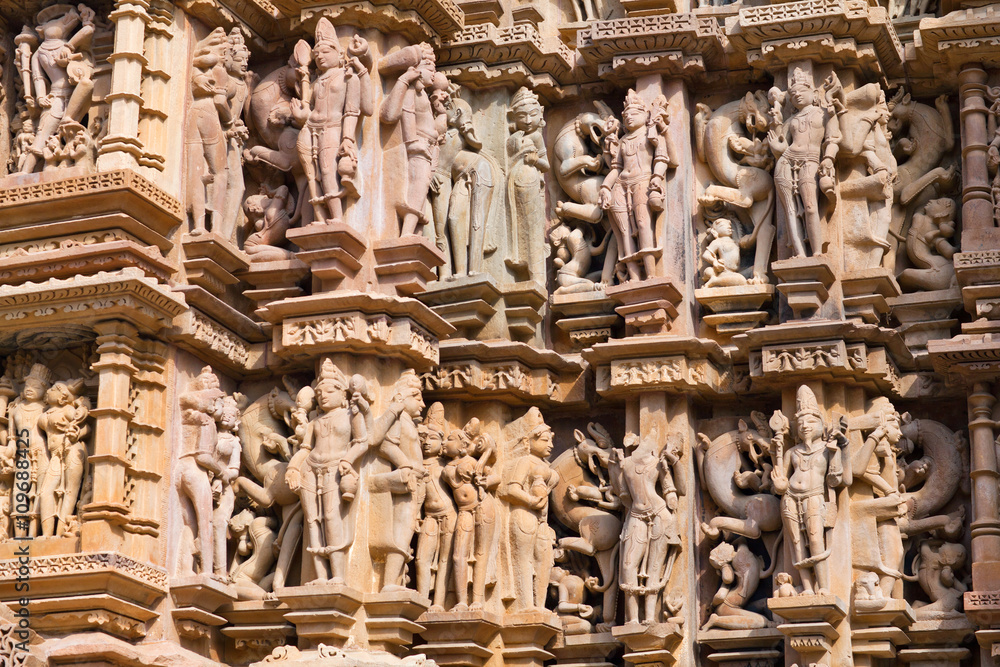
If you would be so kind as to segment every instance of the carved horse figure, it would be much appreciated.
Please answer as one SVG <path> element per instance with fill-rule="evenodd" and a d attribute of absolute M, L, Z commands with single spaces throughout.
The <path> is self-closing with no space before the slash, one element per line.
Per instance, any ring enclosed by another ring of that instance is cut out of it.
<path fill-rule="evenodd" d="M 291 453 L 288 440 L 282 433 L 286 428 L 286 417 L 296 405 L 287 393 L 275 388 L 271 392 L 257 399 L 243 411 L 238 432 L 242 445 L 242 455 L 243 465 L 255 479 L 240 475 L 236 482 L 239 489 L 262 508 L 269 508 L 277 504 L 281 509 L 282 524 L 275 543 L 280 549 L 273 584 L 275 588 L 285 586 L 287 572 L 301 535 L 302 517 L 299 495 L 288 487 L 285 477 Z"/>
<path fill-rule="evenodd" d="M 586 583 L 590 590 L 603 593 L 603 623 L 598 624 L 598 632 L 607 631 L 614 622 L 618 592 L 617 563 L 622 523 L 620 516 L 611 509 L 616 503 L 606 500 L 596 501 L 582 490 L 595 491 L 601 488 L 602 474 L 605 479 L 610 449 L 610 439 L 604 430 L 592 423 L 588 428 L 597 441 L 584 438 L 578 430 L 577 445 L 574 449 L 563 452 L 551 465 L 560 478 L 551 495 L 552 509 L 562 524 L 581 535 L 559 539 L 559 548 L 572 550 L 596 558 L 602 582 L 590 577 Z M 596 467 L 603 468 L 601 474 L 592 471 Z"/>
<path fill-rule="evenodd" d="M 756 135 L 767 130 L 767 104 L 762 91 L 755 95 L 748 92 L 745 98 L 722 105 L 714 111 L 706 104 L 698 104 L 694 121 L 696 149 L 700 159 L 707 164 L 718 183 L 710 185 L 698 199 L 703 206 L 729 204 L 745 222 L 752 224 L 752 234 L 740 240 L 741 248 L 746 249 L 756 244 L 752 283 L 767 283 L 766 275 L 775 231 L 773 220 L 774 202 L 773 180 L 769 170 L 769 151 L 764 140 L 757 139 Z"/>

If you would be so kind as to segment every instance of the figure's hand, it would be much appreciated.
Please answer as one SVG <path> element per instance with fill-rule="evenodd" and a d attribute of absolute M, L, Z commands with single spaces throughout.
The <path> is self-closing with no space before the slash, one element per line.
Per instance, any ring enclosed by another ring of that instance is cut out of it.
<path fill-rule="evenodd" d="M 79 4 L 78 6 L 79 15 L 83 26 L 88 27 L 93 26 L 95 17 L 96 15 L 94 10 L 84 4 Z"/>
<path fill-rule="evenodd" d="M 594 613 L 594 609 L 591 605 L 581 604 L 579 607 L 579 614 L 581 618 L 588 619 L 592 617 Z"/>
<path fill-rule="evenodd" d="M 611 193 L 610 189 L 604 188 L 602 187 L 599 194 L 599 204 L 603 210 L 609 209 L 611 205 L 612 200 Z"/>
<path fill-rule="evenodd" d="M 536 509 L 540 510 L 544 508 L 548 501 L 548 495 L 543 495 L 535 498 L 531 501 L 530 505 L 532 509 Z"/>
<path fill-rule="evenodd" d="M 666 500 L 667 508 L 672 511 L 676 511 L 678 504 L 678 498 L 676 492 L 672 491 L 666 495 Z"/>
<path fill-rule="evenodd" d="M 39 106 L 44 109 L 48 109 L 51 108 L 53 101 L 51 94 L 49 94 L 42 97 L 37 100 Z"/>
<path fill-rule="evenodd" d="M 600 171 L 603 166 L 603 159 L 599 156 L 590 156 L 585 166 L 585 169 L 596 172 Z"/>
<path fill-rule="evenodd" d="M 338 467 L 341 476 L 352 476 L 357 474 L 350 462 L 346 460 L 340 460 Z"/>
<path fill-rule="evenodd" d="M 398 80 L 408 86 L 420 78 L 421 74 L 417 67 L 413 66 L 401 75 Z"/>
<path fill-rule="evenodd" d="M 530 166 L 535 166 L 538 162 L 538 155 L 537 151 L 530 151 L 525 156 L 525 163 Z"/>
<path fill-rule="evenodd" d="M 293 468 L 289 467 L 285 473 L 285 483 L 291 491 L 296 492 L 301 488 L 301 474 L 298 468 Z"/>
<path fill-rule="evenodd" d="M 358 57 L 369 54 L 369 45 L 368 41 L 356 33 L 352 38 L 348 46 L 348 52 L 351 56 Z"/>

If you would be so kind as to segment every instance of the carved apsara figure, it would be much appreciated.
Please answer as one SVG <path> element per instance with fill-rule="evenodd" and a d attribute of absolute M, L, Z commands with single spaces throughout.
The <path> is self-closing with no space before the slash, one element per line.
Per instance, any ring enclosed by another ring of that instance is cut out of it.
<path fill-rule="evenodd" d="M 814 393 L 806 384 L 797 390 L 794 445 L 786 449 L 785 441 L 790 429 L 788 420 L 779 410 L 771 417 L 770 426 L 774 432 L 771 454 L 774 465 L 771 475 L 775 492 L 781 495 L 784 536 L 792 548 L 793 564 L 801 579 L 803 595 L 828 594 L 830 581 L 828 562 L 832 546 L 827 543 L 826 529 L 831 527 L 836 510 L 835 488 L 850 482 L 845 476 L 843 447 L 846 443 L 843 424 L 838 424 L 828 431 Z"/>
<path fill-rule="evenodd" d="M 48 466 L 38 481 L 41 536 L 60 536 L 68 525 L 77 503 L 87 465 L 87 449 L 85 439 L 90 430 L 87 420 L 90 408 L 88 399 L 80 395 L 84 382 L 79 379 L 67 382 L 57 382 L 44 394 L 49 408 L 38 418 L 37 426 L 45 433 L 48 452 Z"/>
<path fill-rule="evenodd" d="M 664 593 L 681 547 L 677 523 L 678 497 L 683 490 L 675 482 L 674 467 L 680 458 L 679 441 L 667 442 L 661 449 L 659 431 L 655 426 L 641 437 L 633 433 L 626 434 L 624 444 L 626 450 L 614 449 L 610 458 L 609 467 L 612 483 L 627 511 L 621 534 L 620 586 L 625 595 L 625 624 L 659 624 Z"/>
<path fill-rule="evenodd" d="M 401 68 L 407 68 L 399 77 L 383 103 L 380 112 L 381 122 L 391 125 L 399 122 L 407 156 L 406 192 L 398 208 L 401 216 L 401 236 L 415 235 L 428 220 L 424 212 L 428 194 L 440 150 L 441 139 L 447 130 L 448 122 L 447 110 L 440 104 L 432 104 L 430 90 L 440 93 L 447 91 L 448 83 L 444 76 L 436 72 L 434 51 L 428 43 L 407 47 L 380 60 L 379 73 L 386 77 Z"/>
<path fill-rule="evenodd" d="M 600 612 L 600 608 L 595 608 L 590 605 L 585 604 L 586 584 L 583 578 L 566 570 L 562 567 L 554 566 L 551 571 L 550 584 L 556 588 L 558 602 L 555 610 L 562 622 L 564 635 L 586 634 L 592 632 L 593 626 L 590 620 L 596 617 Z"/>
<path fill-rule="evenodd" d="M 547 461 L 553 447 L 553 434 L 536 407 L 531 407 L 524 417 L 526 432 L 521 438 L 516 448 L 519 455 L 506 467 L 503 482 L 503 498 L 510 504 L 509 529 L 510 550 L 513 574 L 514 594 L 513 610 L 518 611 L 540 609 L 544 608 L 554 556 L 553 547 L 555 536 L 553 529 L 548 525 L 549 494 L 558 482 L 558 474 Z"/>
<path fill-rule="evenodd" d="M 63 4 L 55 4 L 42 9 L 36 17 L 35 31 L 42 41 L 38 43 L 28 29 L 19 36 L 17 64 L 24 84 L 24 99 L 27 115 L 34 129 L 32 142 L 20 158 L 17 171 L 24 173 L 33 173 L 44 158 L 44 151 L 51 137 L 57 136 L 62 124 L 81 124 L 91 106 L 94 84 L 92 80 L 94 65 L 89 51 L 95 30 L 95 12 L 84 4 L 74 7 Z M 31 48 L 37 45 L 32 54 Z M 30 59 L 25 58 L 30 52 Z"/>
<path fill-rule="evenodd" d="M 373 112 L 373 95 L 369 67 L 364 63 L 370 59 L 369 43 L 358 35 L 353 36 L 345 54 L 332 24 L 324 17 L 317 22 L 312 57 L 319 74 L 311 82 L 302 58 L 298 58 L 301 92 L 299 101 L 291 100 L 291 113 L 299 118 L 303 128 L 299 132 L 296 147 L 307 183 L 312 211 L 309 221 L 313 224 L 338 223 L 343 221 L 345 202 L 359 198 L 359 187 L 356 179 L 358 158 L 356 135 L 362 116 L 371 116 Z"/>
<path fill-rule="evenodd" d="M 536 94 L 523 87 L 515 93 L 510 104 L 511 134 L 506 143 L 508 169 L 508 199 L 511 218 L 511 227 L 508 239 L 510 256 L 506 263 L 512 270 L 536 282 L 545 283 L 545 237 L 544 174 L 551 170 L 542 132 L 544 126 L 543 109 Z"/>
<path fill-rule="evenodd" d="M 417 590 L 421 595 L 432 599 L 432 607 L 437 611 L 443 611 L 448 589 L 453 540 L 455 536 L 457 512 L 449 484 L 443 474 L 449 461 L 444 452 L 444 409 L 442 403 L 434 403 L 429 408 L 423 424 L 418 428 L 424 452 L 424 499 L 415 557 Z"/>
<path fill-rule="evenodd" d="M 818 192 L 821 186 L 824 192 L 832 192 L 835 180 L 834 160 L 837 154 L 840 131 L 837 115 L 827 107 L 824 94 L 814 87 L 811 76 L 797 67 L 792 74 L 787 93 L 796 111 L 782 123 L 774 122 L 768 133 L 768 143 L 776 159 L 774 171 L 774 183 L 777 196 L 777 219 L 784 229 L 794 256 L 822 255 L 825 251 L 826 240 L 819 210 Z M 808 253 L 805 245 L 808 240 L 809 246 Z"/>
<path fill-rule="evenodd" d="M 967 554 L 965 547 L 961 544 L 931 540 L 921 543 L 918 554 L 917 579 L 921 588 L 930 599 L 930 604 L 919 600 L 913 603 L 916 619 L 921 620 L 959 618 L 964 615 L 959 610 L 964 594 L 969 589 L 959 574 L 965 565 Z"/>
<path fill-rule="evenodd" d="M 435 89 L 432 95 L 432 104 L 441 104 L 447 118 L 447 129 L 440 138 L 440 148 L 430 187 L 436 244 L 445 253 L 446 262 L 440 269 L 440 278 L 458 277 L 482 272 L 485 257 L 496 250 L 495 245 L 486 243 L 486 226 L 494 199 L 494 190 L 502 171 L 494 159 L 482 150 L 482 144 L 472 123 L 473 114 L 470 105 L 457 95 L 457 88 L 453 86 L 450 92 Z"/>
<path fill-rule="evenodd" d="M 605 148 L 610 169 L 601 186 L 600 206 L 609 211 L 610 222 L 617 242 L 620 259 L 627 269 L 629 280 L 636 281 L 644 278 L 639 268 L 641 263 L 646 278 L 654 277 L 656 264 L 654 230 L 654 218 L 664 209 L 665 177 L 669 162 L 666 133 L 669 119 L 666 109 L 666 99 L 662 95 L 649 106 L 634 90 L 629 90 L 622 116 L 625 134 L 619 138 L 615 129 L 617 121 L 606 125 Z"/>
<path fill-rule="evenodd" d="M 240 423 L 240 409 L 237 401 L 243 399 L 242 395 L 224 397 L 221 408 L 217 416 L 218 432 L 215 450 L 217 472 L 212 482 L 215 505 L 212 516 L 213 534 L 215 554 L 213 559 L 216 575 L 225 577 L 227 573 L 226 551 L 228 527 L 234 511 L 236 498 L 235 483 L 240 471 L 241 445 L 237 430 Z"/>

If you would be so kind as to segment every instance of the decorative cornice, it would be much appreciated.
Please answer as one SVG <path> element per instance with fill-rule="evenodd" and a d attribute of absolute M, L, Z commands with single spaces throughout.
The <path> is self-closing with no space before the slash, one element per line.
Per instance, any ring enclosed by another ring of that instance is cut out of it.
<path fill-rule="evenodd" d="M 297 5 L 301 10 L 296 20 L 293 16 L 292 29 L 310 28 L 322 17 L 326 17 L 336 24 L 345 24 L 368 28 L 376 28 L 384 32 L 401 32 L 415 41 L 424 40 L 437 43 L 458 33 L 464 27 L 464 13 L 454 0 L 347 0 L 316 6 L 310 2 L 297 0 L 285 0 L 285 5 Z"/>
<path fill-rule="evenodd" d="M 942 17 L 929 17 L 922 19 L 913 35 L 913 44 L 918 54 L 926 60 L 943 64 L 956 68 L 966 63 L 980 63 L 988 67 L 1000 67 L 1000 12 L 995 4 L 954 11 Z"/>

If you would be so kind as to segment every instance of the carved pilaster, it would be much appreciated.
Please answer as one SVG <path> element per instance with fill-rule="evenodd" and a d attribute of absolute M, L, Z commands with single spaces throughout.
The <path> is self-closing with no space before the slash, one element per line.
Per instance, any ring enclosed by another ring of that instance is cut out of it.
<path fill-rule="evenodd" d="M 112 63 L 112 89 L 104 98 L 110 106 L 108 132 L 100 146 L 98 162 L 99 169 L 135 168 L 142 153 L 142 146 L 139 140 L 139 121 L 142 104 L 142 83 L 143 69 L 147 62 L 144 52 L 145 28 L 150 19 L 147 11 L 150 6 L 148 0 L 119 0 L 109 17 L 115 24 L 115 49 L 109 59 Z"/>

